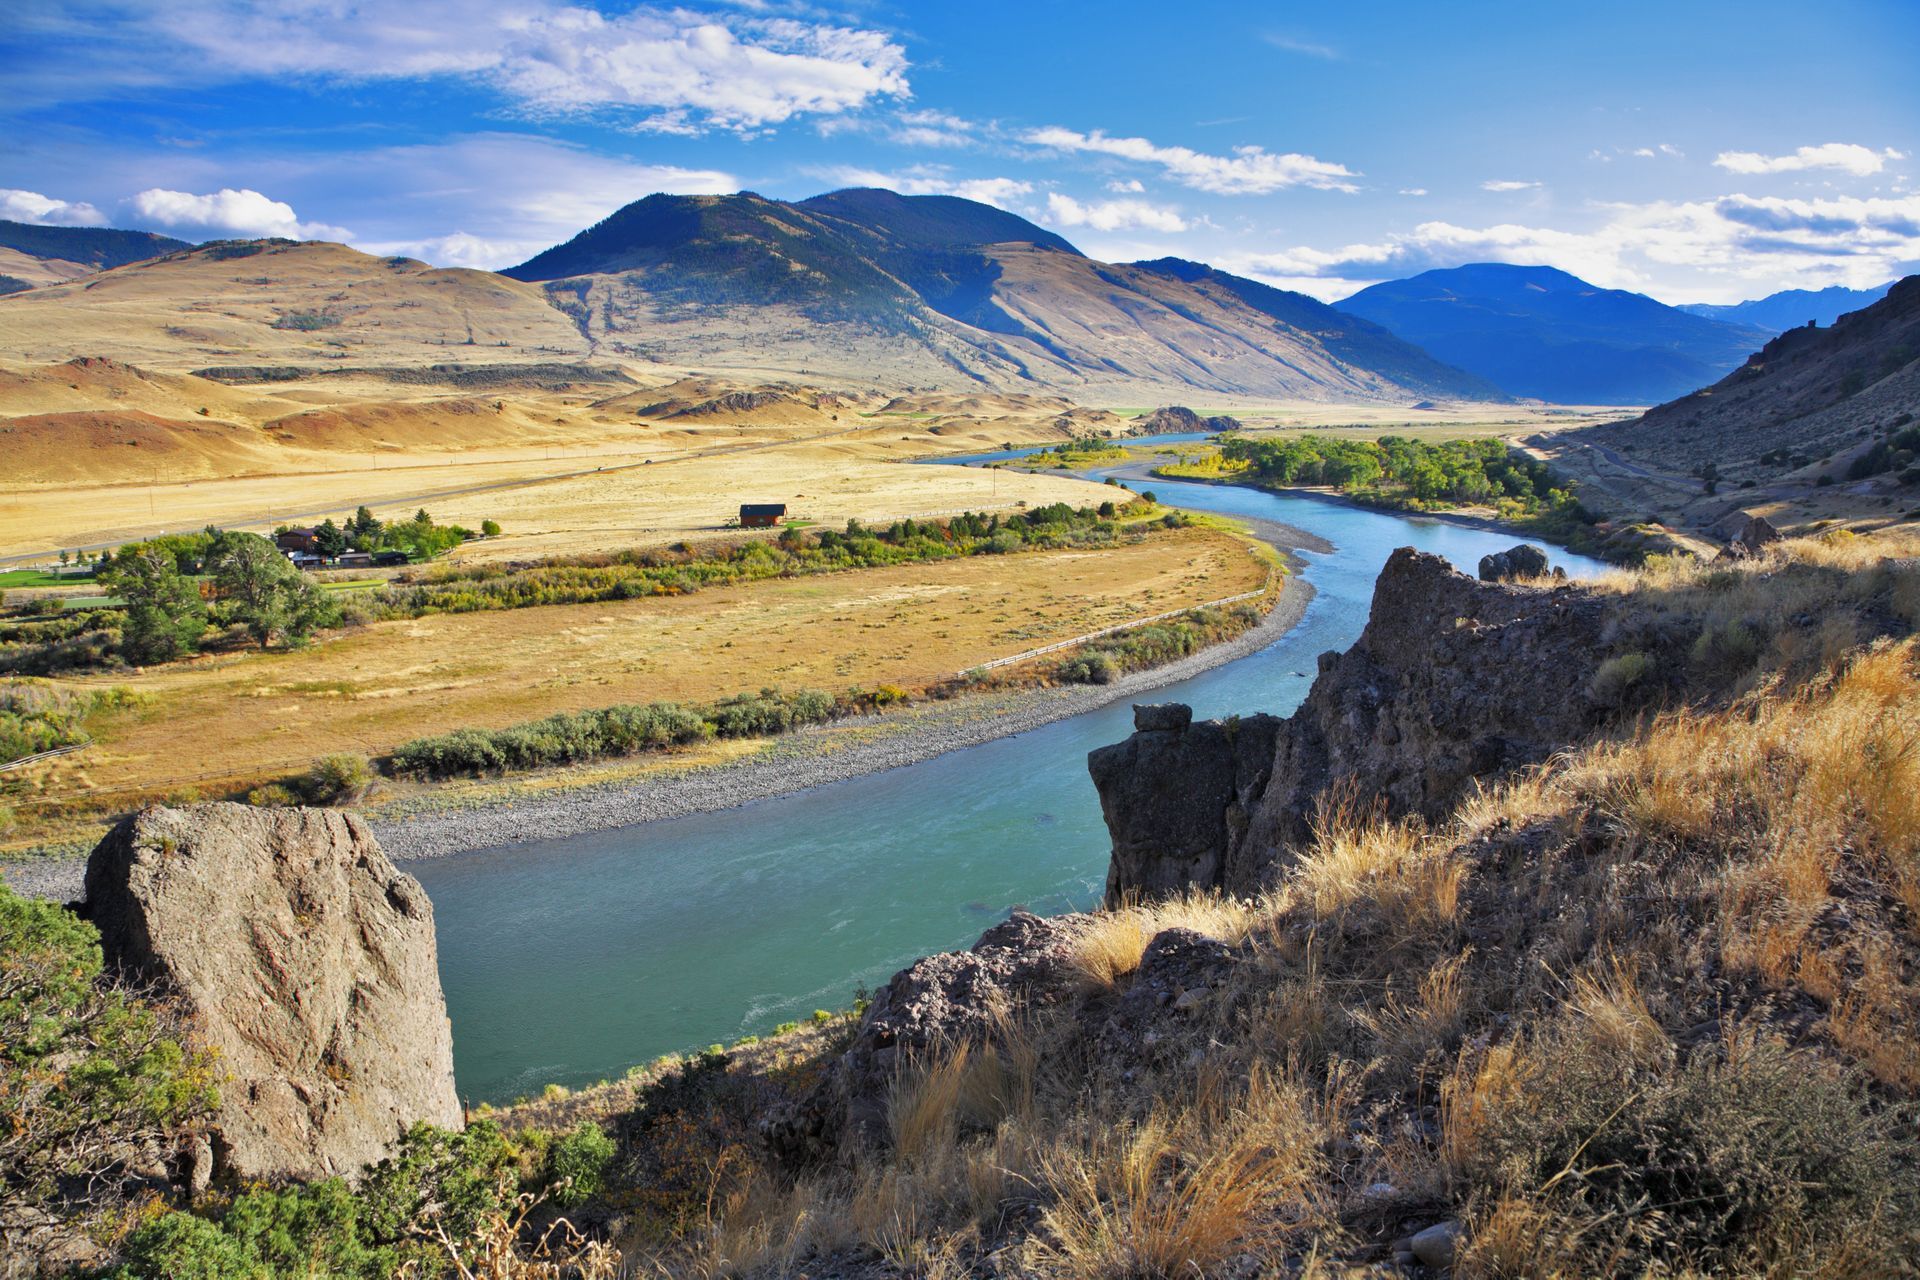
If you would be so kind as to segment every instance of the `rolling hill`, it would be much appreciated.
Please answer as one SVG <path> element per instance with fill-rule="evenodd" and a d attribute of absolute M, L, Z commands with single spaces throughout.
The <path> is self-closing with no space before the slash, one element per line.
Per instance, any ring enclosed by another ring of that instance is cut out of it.
<path fill-rule="evenodd" d="M 1707 318 L 1779 332 L 1813 323 L 1829 327 L 1842 315 L 1868 306 L 1885 296 L 1892 286 L 1890 282 L 1876 288 L 1854 290 L 1834 285 L 1820 290 L 1785 290 L 1757 299 L 1729 305 L 1683 304 L 1680 310 Z"/>
<path fill-rule="evenodd" d="M 315 369 L 370 365 L 520 362 L 578 357 L 588 345 L 568 319 L 549 306 L 542 290 L 485 271 L 434 268 L 413 259 L 374 257 L 332 242 L 264 240 L 211 243 L 0 298 L 0 357 L 38 363 L 107 353 L 156 372 L 189 372 L 209 366 L 268 365 Z"/>
<path fill-rule="evenodd" d="M 1372 286 L 1336 304 L 1339 309 L 1377 323 L 1439 359 L 1494 383 L 1515 395 L 1569 404 L 1644 404 L 1664 401 L 1722 377 L 1768 336 L 1764 330 L 1693 315 L 1639 294 L 1603 289 L 1554 268 L 1477 263 Z"/>
<path fill-rule="evenodd" d="M 650 196 L 504 274 L 543 286 L 589 338 L 615 352 L 687 366 L 835 375 L 898 385 L 1117 394 L 1176 388 L 1226 396 L 1311 400 L 1486 399 L 1498 395 L 1487 382 L 1441 364 L 1406 343 L 1306 298 L 1219 273 L 1153 264 L 1113 265 L 1090 260 L 1059 236 L 1002 210 L 962 199 L 855 188 L 792 203 L 756 196 Z"/>
<path fill-rule="evenodd" d="M 191 247 L 187 242 L 147 232 L 81 227 L 54 227 L 0 220 L 0 294 L 79 278 L 98 271 L 148 259 Z"/>

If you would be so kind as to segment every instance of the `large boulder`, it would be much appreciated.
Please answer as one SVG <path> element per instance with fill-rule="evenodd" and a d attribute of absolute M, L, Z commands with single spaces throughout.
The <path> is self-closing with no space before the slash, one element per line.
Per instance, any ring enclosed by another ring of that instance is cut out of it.
<path fill-rule="evenodd" d="M 438 975 L 432 907 L 419 882 L 397 870 L 359 818 L 333 811 L 203 804 L 146 810 L 120 823 L 92 852 L 86 872 L 86 912 L 100 931 L 106 960 L 126 974 L 169 990 L 186 1002 L 201 1042 L 216 1050 L 227 1076 L 214 1124 L 214 1158 L 221 1171 L 242 1178 L 350 1175 L 386 1154 L 404 1130 L 419 1120 L 458 1129 L 463 1115 L 454 1084 L 451 1031 Z"/>
<path fill-rule="evenodd" d="M 1338 799 L 1381 814 L 1441 818 L 1472 782 L 1539 761 L 1592 731 L 1606 714 L 1588 691 L 1606 652 L 1607 614 L 1600 597 L 1569 587 L 1476 582 L 1436 556 L 1402 547 L 1389 559 L 1376 584 L 1369 623 L 1351 650 L 1322 655 L 1317 679 L 1301 707 L 1283 722 L 1263 716 L 1177 728 L 1143 727 L 1126 741 L 1091 753 L 1089 765 L 1113 839 L 1108 902 L 1173 893 L 1192 885 L 1245 895 L 1269 886 L 1308 838 L 1322 805 Z"/>
<path fill-rule="evenodd" d="M 1543 577 L 1549 572 L 1549 559 L 1543 550 L 1530 544 L 1518 544 L 1508 550 L 1483 556 L 1478 563 L 1478 575 L 1481 581 L 1496 582 Z"/>
<path fill-rule="evenodd" d="M 1254 803 L 1266 789 L 1282 721 L 1264 714 L 1226 721 L 1192 722 L 1191 709 L 1179 704 L 1135 707 L 1135 735 L 1089 754 L 1089 767 L 1113 841 L 1105 904 L 1116 907 L 1131 898 L 1163 896 L 1189 886 L 1221 888 L 1246 880 L 1248 869 L 1237 864 Z"/>

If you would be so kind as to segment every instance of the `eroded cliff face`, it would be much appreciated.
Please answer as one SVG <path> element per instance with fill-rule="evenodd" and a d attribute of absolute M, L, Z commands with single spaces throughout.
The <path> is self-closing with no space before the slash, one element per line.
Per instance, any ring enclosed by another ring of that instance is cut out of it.
<path fill-rule="evenodd" d="M 319 809 L 262 810 L 232 803 L 148 809 L 124 821 L 93 851 L 86 875 L 86 912 L 99 929 L 107 964 L 177 995 L 190 1009 L 197 1039 L 216 1050 L 227 1076 L 214 1124 L 214 1156 L 222 1171 L 243 1178 L 350 1176 L 385 1155 L 404 1130 L 419 1121 L 459 1129 L 463 1117 L 454 1085 L 451 1032 L 438 975 L 432 906 L 418 882 L 397 870 L 358 817 Z"/>
<path fill-rule="evenodd" d="M 1157 896 L 1195 885 L 1236 893 L 1255 893 L 1283 869 L 1324 804 L 1345 802 L 1395 815 L 1442 816 L 1473 781 L 1539 761 L 1590 732 L 1604 714 L 1587 691 L 1602 660 L 1607 617 L 1604 601 L 1569 585 L 1536 586 L 1481 582 L 1458 573 L 1442 558 L 1405 547 L 1392 555 L 1377 581 L 1369 623 L 1351 650 L 1321 655 L 1318 677 L 1303 705 L 1283 722 L 1266 716 L 1193 724 L 1182 708 L 1145 708 L 1134 737 L 1091 753 L 1088 764 L 1114 841 L 1106 902 Z"/>

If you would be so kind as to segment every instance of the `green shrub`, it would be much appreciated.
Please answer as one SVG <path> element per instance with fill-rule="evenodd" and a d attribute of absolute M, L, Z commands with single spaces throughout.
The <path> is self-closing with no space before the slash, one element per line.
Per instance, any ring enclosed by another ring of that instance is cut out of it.
<path fill-rule="evenodd" d="M 1760 656 L 1762 640 L 1755 630 L 1742 621 L 1736 620 L 1720 624 L 1707 626 L 1697 638 L 1690 651 L 1691 662 L 1698 671 L 1711 681 L 1723 684 L 1736 680 L 1753 669 Z"/>
<path fill-rule="evenodd" d="M 301 797 L 284 784 L 270 783 L 249 790 L 246 796 L 246 803 L 255 807 L 291 807 L 301 804 Z"/>
<path fill-rule="evenodd" d="M 501 525 L 496 521 L 488 519 L 481 522 L 481 534 L 486 537 L 498 537 L 502 531 Z"/>
<path fill-rule="evenodd" d="M 363 797 L 374 783 L 376 775 L 372 765 L 366 757 L 349 753 L 338 753 L 321 758 L 302 783 L 302 789 L 310 803 L 326 805 L 347 803 Z"/>
<path fill-rule="evenodd" d="M 598 1125 L 590 1121 L 583 1121 L 573 1129 L 553 1139 L 547 1149 L 543 1173 L 555 1202 L 563 1207 L 572 1207 L 593 1199 L 604 1189 L 606 1172 L 616 1153 L 615 1143 Z"/>
<path fill-rule="evenodd" d="M 1589 683 L 1588 694 L 1595 703 L 1603 708 L 1616 709 L 1625 707 L 1645 689 L 1643 684 L 1651 667 L 1651 660 L 1646 653 L 1635 651 L 1611 657 L 1602 663 Z"/>

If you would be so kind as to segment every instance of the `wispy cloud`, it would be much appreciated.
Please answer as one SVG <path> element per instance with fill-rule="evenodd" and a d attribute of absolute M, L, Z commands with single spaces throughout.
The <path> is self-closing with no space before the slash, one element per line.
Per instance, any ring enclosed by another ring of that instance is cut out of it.
<path fill-rule="evenodd" d="M 1881 173 L 1887 161 L 1905 159 L 1906 155 L 1891 148 L 1878 151 L 1856 144 L 1828 143 L 1817 146 L 1803 146 L 1788 154 L 1771 156 L 1756 152 L 1728 151 L 1715 156 L 1714 165 L 1734 173 L 1749 175 L 1760 175 L 1813 170 L 1832 170 L 1860 177 Z"/>
<path fill-rule="evenodd" d="M 1416 197 L 1423 197 L 1429 194 L 1428 188 L 1420 187 L 1401 188 L 1398 193 L 1403 196 Z"/>
<path fill-rule="evenodd" d="M 1341 51 L 1331 45 L 1284 33 L 1269 32 L 1262 35 L 1263 41 L 1271 46 L 1284 51 L 1322 60 L 1337 61 L 1343 58 Z"/>
<path fill-rule="evenodd" d="M 801 115 L 845 113 L 886 97 L 910 97 L 906 52 L 887 32 L 753 15 L 644 7 L 613 15 L 555 0 L 411 0 L 407 5 L 361 6 L 326 0 L 181 0 L 151 8 L 110 0 L 82 0 L 62 6 L 69 23 L 98 30 L 101 46 L 63 77 L 38 68 L 33 91 L 87 97 L 130 84 L 303 76 L 348 81 L 464 77 L 491 86 L 524 114 L 602 113 L 628 116 L 635 127 L 674 133 L 760 129 Z"/>
<path fill-rule="evenodd" d="M 1486 191 L 1502 193 L 1538 189 L 1542 184 L 1537 181 L 1509 180 L 1489 180 L 1481 183 L 1481 188 Z"/>
<path fill-rule="evenodd" d="M 1062 193 L 1052 192 L 1047 195 L 1047 221 L 1061 227 L 1085 227 L 1104 232 L 1137 229 L 1171 233 L 1185 231 L 1189 225 L 1176 209 L 1137 199 L 1118 199 L 1083 203 Z"/>
<path fill-rule="evenodd" d="M 1705 201 L 1609 205 L 1602 225 L 1580 232 L 1510 223 L 1476 228 L 1436 220 L 1379 241 L 1326 250 L 1303 246 L 1283 251 L 1222 256 L 1221 265 L 1295 288 L 1303 281 L 1369 282 L 1482 260 L 1557 266 L 1606 287 L 1643 288 L 1679 269 L 1704 279 L 1725 281 L 1730 296 L 1740 296 L 1746 282 L 1775 288 L 1782 279 L 1863 287 L 1902 273 L 1920 258 L 1920 194 L 1896 198 L 1793 200 L 1733 195 Z M 1337 288 L 1315 288 L 1322 295 L 1338 292 Z"/>
<path fill-rule="evenodd" d="M 1234 147 L 1230 156 L 1211 155 L 1180 146 L 1161 146 L 1141 137 L 1112 137 L 1101 131 L 1084 133 L 1056 126 L 1029 131 L 1023 139 L 1030 144 L 1056 151 L 1102 155 L 1158 166 L 1176 181 L 1193 189 L 1224 195 L 1264 194 L 1284 188 L 1298 186 L 1354 192 L 1356 174 L 1345 166 L 1296 153 L 1273 154 L 1257 146 Z"/>

